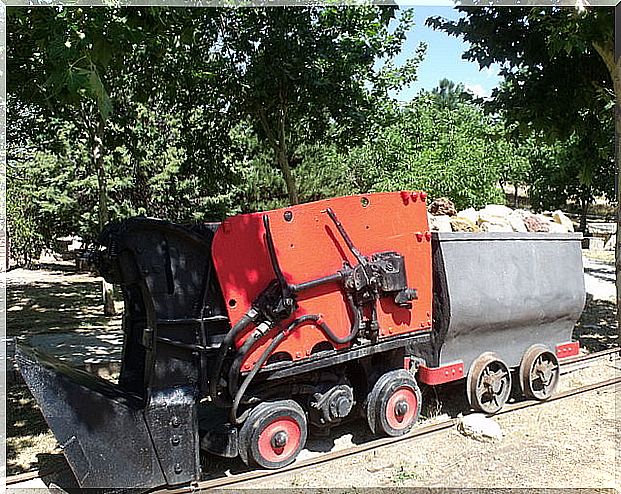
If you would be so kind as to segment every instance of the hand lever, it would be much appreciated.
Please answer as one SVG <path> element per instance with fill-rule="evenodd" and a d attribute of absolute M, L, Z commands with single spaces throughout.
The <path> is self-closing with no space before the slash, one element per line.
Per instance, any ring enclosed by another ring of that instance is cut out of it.
<path fill-rule="evenodd" d="M 283 274 L 278 261 L 276 254 L 270 227 L 269 219 L 268 215 L 263 215 L 263 222 L 265 230 L 265 238 L 268 251 L 273 270 L 277 280 L 284 295 L 289 293 L 289 286 L 286 281 Z"/>
<path fill-rule="evenodd" d="M 327 208 L 325 211 L 329 216 L 334 223 L 337 229 L 345 242 L 347 246 L 356 258 L 361 265 L 367 265 L 367 260 L 358 250 L 354 245 L 344 228 L 331 208 Z"/>

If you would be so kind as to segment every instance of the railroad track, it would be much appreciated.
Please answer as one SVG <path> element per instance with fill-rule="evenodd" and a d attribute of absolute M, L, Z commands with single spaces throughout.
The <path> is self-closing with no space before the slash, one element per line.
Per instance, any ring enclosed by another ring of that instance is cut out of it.
<path fill-rule="evenodd" d="M 306 469 L 341 458 L 351 456 L 375 449 L 411 441 L 449 429 L 456 425 L 458 419 L 454 418 L 448 419 L 417 427 L 407 435 L 399 437 L 390 437 L 371 440 L 362 444 L 340 450 L 325 453 L 312 458 L 297 461 L 286 467 L 276 470 L 256 470 L 204 480 L 193 485 L 181 488 L 156 490 L 153 494 L 179 494 L 225 487 L 240 483 L 263 479 L 269 477 Z M 501 415 L 531 406 L 540 406 L 584 393 L 621 383 L 621 376 L 603 381 L 558 393 L 543 402 L 529 400 L 506 404 L 501 411 L 494 415 Z M 561 368 L 570 371 L 583 368 L 583 364 L 606 357 L 621 354 L 621 348 L 614 348 L 594 353 L 566 358 L 561 363 Z M 67 466 L 43 471 L 28 472 L 6 478 L 6 485 L 10 486 L 26 481 L 67 471 Z"/>

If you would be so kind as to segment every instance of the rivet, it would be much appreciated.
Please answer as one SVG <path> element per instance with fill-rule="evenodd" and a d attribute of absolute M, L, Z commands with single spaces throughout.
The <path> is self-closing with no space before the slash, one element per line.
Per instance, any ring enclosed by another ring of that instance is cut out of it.
<path fill-rule="evenodd" d="M 171 420 L 171 425 L 174 427 L 178 427 L 181 425 L 181 421 L 179 418 L 179 417 L 174 416 Z"/>
<path fill-rule="evenodd" d="M 180 437 L 177 435 L 173 435 L 171 438 L 171 444 L 174 445 L 179 445 L 180 441 Z"/>
<path fill-rule="evenodd" d="M 174 471 L 176 474 L 180 474 L 183 470 L 180 464 L 178 463 L 177 462 L 174 466 Z"/>

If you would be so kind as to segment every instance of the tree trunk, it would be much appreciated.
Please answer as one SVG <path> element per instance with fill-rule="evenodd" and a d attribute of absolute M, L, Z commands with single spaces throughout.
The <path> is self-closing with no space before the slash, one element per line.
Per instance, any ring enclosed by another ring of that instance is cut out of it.
<path fill-rule="evenodd" d="M 589 205 L 589 201 L 587 197 L 582 197 L 581 200 L 581 213 L 580 220 L 579 229 L 583 234 L 586 232 L 587 222 L 587 217 Z"/>
<path fill-rule="evenodd" d="M 517 209 L 519 204 L 518 203 L 518 192 L 519 186 L 516 184 L 514 184 L 514 209 Z"/>
<path fill-rule="evenodd" d="M 292 175 L 288 157 L 286 151 L 281 150 L 278 154 L 278 160 L 285 182 L 287 190 L 290 205 L 295 205 L 299 203 L 299 198 L 296 184 Z"/>
<path fill-rule="evenodd" d="M 100 118 L 98 118 L 97 129 L 93 136 L 92 151 L 92 158 L 94 167 L 97 173 L 99 198 L 98 211 L 99 226 L 101 231 L 109 221 L 107 199 L 107 178 L 105 168 L 103 150 L 103 142 L 105 126 L 105 122 Z M 116 313 L 113 295 L 113 285 L 102 279 L 102 298 L 105 316 L 114 316 Z"/>
<path fill-rule="evenodd" d="M 286 135 L 285 131 L 287 114 L 287 107 L 281 91 L 280 96 L 281 107 L 277 120 L 278 129 L 271 129 L 265 110 L 262 106 L 257 106 L 257 113 L 260 119 L 261 124 L 270 145 L 274 151 L 277 163 L 283 174 L 288 196 L 289 204 L 294 205 L 299 204 L 299 199 L 297 187 L 294 180 L 289 162 Z"/>

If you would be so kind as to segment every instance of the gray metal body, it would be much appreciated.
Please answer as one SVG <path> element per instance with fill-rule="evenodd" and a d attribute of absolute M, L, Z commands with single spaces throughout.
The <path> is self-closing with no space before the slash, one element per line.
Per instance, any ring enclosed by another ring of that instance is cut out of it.
<path fill-rule="evenodd" d="M 435 232 L 432 237 L 434 284 L 434 331 L 436 335 L 436 355 L 441 365 L 463 359 L 465 371 L 481 353 L 494 351 L 511 367 L 518 366 L 526 349 L 535 344 L 543 344 L 554 350 L 556 344 L 571 341 L 574 326 L 581 314 L 585 301 L 585 293 L 581 251 L 582 234 Z"/>

